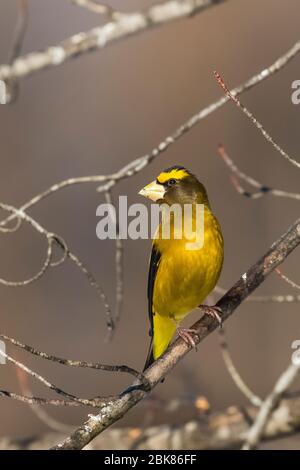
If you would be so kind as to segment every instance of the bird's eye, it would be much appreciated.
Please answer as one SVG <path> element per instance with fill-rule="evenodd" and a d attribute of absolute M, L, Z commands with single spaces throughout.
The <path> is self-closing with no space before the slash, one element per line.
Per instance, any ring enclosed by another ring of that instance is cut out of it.
<path fill-rule="evenodd" d="M 177 180 L 175 179 L 169 179 L 167 183 L 168 187 L 174 186 L 177 182 Z"/>

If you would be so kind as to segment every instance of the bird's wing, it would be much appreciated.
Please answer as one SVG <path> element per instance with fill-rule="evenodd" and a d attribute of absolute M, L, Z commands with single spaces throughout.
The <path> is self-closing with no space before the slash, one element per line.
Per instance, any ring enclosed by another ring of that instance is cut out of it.
<path fill-rule="evenodd" d="M 150 335 L 153 336 L 153 298 L 154 286 L 157 272 L 159 263 L 161 256 L 161 254 L 155 244 L 153 244 L 152 249 L 150 260 L 148 280 L 148 312 L 150 323 Z"/>

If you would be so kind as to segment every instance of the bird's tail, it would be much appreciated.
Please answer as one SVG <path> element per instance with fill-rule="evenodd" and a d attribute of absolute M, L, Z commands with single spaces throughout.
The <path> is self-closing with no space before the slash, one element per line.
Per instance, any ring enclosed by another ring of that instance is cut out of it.
<path fill-rule="evenodd" d="M 150 345 L 145 365 L 143 370 L 147 369 L 152 363 L 162 355 L 169 345 L 176 330 L 176 323 L 169 317 L 162 316 L 154 313 L 153 320 L 153 334 Z"/>
<path fill-rule="evenodd" d="M 145 364 L 143 370 L 143 372 L 155 361 L 153 353 L 153 336 L 152 336 L 148 351 L 148 352 Z"/>

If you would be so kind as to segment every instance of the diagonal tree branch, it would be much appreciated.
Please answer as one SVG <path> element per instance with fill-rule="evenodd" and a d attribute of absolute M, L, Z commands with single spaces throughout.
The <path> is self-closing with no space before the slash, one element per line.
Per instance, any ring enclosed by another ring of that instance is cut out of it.
<path fill-rule="evenodd" d="M 226 321 L 247 296 L 251 294 L 266 278 L 300 243 L 300 219 L 298 219 L 279 240 L 274 243 L 265 255 L 246 271 L 233 286 L 219 301 L 217 305 L 222 311 L 222 320 Z M 135 382 L 119 396 L 113 399 L 104 406 L 98 415 L 90 415 L 83 425 L 76 429 L 73 434 L 53 448 L 59 450 L 68 449 L 72 450 L 81 449 L 102 432 L 115 422 L 122 418 L 126 412 L 149 394 Z M 152 389 L 161 381 L 192 348 L 179 338 L 170 346 L 164 355 L 160 358 L 144 373 Z M 198 331 L 194 338 L 196 345 L 202 341 L 218 327 L 218 322 L 205 314 L 204 316 L 191 327 Z"/>
<path fill-rule="evenodd" d="M 210 7 L 226 2 L 227 0 L 170 0 L 163 3 L 152 6 L 144 11 L 139 11 L 127 14 L 118 14 L 113 21 L 111 21 L 102 26 L 94 28 L 86 32 L 82 32 L 72 36 L 64 41 L 41 52 L 33 52 L 18 58 L 10 65 L 4 65 L 0 66 L 0 80 L 7 80 L 24 77 L 51 66 L 56 66 L 61 64 L 67 60 L 77 57 L 85 53 L 104 48 L 108 45 L 122 39 L 135 35 L 140 32 L 147 31 L 175 20 L 196 14 Z"/>

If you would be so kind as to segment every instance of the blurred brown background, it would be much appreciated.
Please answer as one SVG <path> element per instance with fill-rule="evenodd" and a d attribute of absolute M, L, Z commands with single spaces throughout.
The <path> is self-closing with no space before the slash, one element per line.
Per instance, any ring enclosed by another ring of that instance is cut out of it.
<path fill-rule="evenodd" d="M 23 80 L 19 99 L 13 106 L 0 106 L 1 177 L 0 200 L 18 206 L 54 183 L 72 176 L 111 173 L 131 160 L 146 153 L 194 113 L 222 95 L 211 74 L 215 68 L 222 73 L 231 87 L 238 84 L 270 64 L 299 39 L 300 4 L 298 0 L 233 0 L 192 18 L 170 24 Z M 163 168 L 178 163 L 192 169 L 207 186 L 211 202 L 223 227 L 226 246 L 225 263 L 220 285 L 228 288 L 300 214 L 296 201 L 267 197 L 255 201 L 240 197 L 231 186 L 227 169 L 217 155 L 217 143 L 223 142 L 231 156 L 243 170 L 267 185 L 299 192 L 299 176 L 294 168 L 281 158 L 231 103 L 204 120 L 141 173 L 117 186 L 113 195 L 128 194 L 130 202 L 141 202 L 136 192 Z M 39 282 L 27 287 L 15 289 L 1 286 L 1 331 L 48 352 L 68 357 L 112 363 L 125 363 L 139 369 L 143 366 L 148 344 L 148 327 L 146 289 L 150 240 L 129 241 L 125 241 L 125 296 L 122 317 L 113 344 L 104 344 L 105 325 L 102 305 L 84 277 L 70 262 L 48 272 Z M 290 359 L 292 341 L 300 338 L 299 304 L 279 304 L 265 305 L 244 303 L 226 326 L 232 354 L 245 380 L 260 395 L 266 394 Z M 96 239 L 96 207 L 104 198 L 95 192 L 95 185 L 84 185 L 63 190 L 35 207 L 30 213 L 48 229 L 62 235 L 100 281 L 113 305 L 114 299 L 114 242 Z M 197 393 L 206 396 L 215 410 L 246 402 L 228 375 L 221 358 L 217 335 L 213 333 L 201 346 L 197 354 L 191 353 L 155 392 L 166 398 Z M 284 148 L 299 159 L 299 128 L 300 108 L 291 103 L 291 82 L 299 78 L 299 57 L 278 74 L 241 98 Z M 37 50 L 101 23 L 101 18 L 62 0 L 30 0 L 30 21 L 23 52 Z M 131 381 L 127 375 L 68 369 L 34 359 L 8 347 L 10 352 L 66 390 L 82 396 L 114 394 Z M 25 225 L 18 233 L 1 236 L 0 250 L 1 268 L 0 276 L 9 279 L 22 279 L 36 272 L 44 259 L 45 243 Z M 27 436 L 47 430 L 27 406 L 7 399 L 0 399 L 0 435 Z M 16 1 L 0 0 L 0 63 L 6 63 L 16 17 Z M 79 424 L 88 410 L 52 408 L 48 412 L 65 423 Z M 19 391 L 14 367 L 7 365 L 0 368 L 0 388 Z M 257 293 L 293 293 L 290 288 L 273 274 Z M 295 252 L 281 269 L 299 283 L 299 253 Z M 117 425 L 139 425 L 144 408 L 141 403 Z M 113 6 L 128 11 L 150 5 L 150 1 L 110 1 Z M 296 437 L 272 446 L 297 448 L 300 440 Z M 32 390 L 38 395 L 49 396 L 47 390 L 32 381 Z"/>

